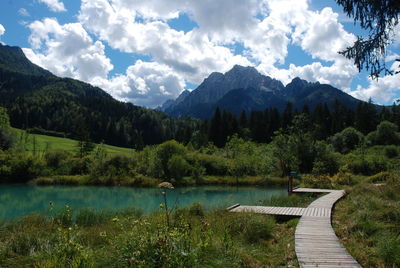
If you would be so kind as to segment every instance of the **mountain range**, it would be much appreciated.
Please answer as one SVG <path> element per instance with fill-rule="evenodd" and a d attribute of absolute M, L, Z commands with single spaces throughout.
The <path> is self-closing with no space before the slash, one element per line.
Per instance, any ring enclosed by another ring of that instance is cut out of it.
<path fill-rule="evenodd" d="M 235 65 L 232 69 L 224 74 L 217 72 L 213 73 L 207 78 L 194 90 L 190 92 L 186 90 L 175 100 L 169 100 L 162 105 L 159 109 L 170 115 L 175 117 L 188 116 L 204 119 L 209 119 L 213 114 L 217 107 L 223 110 L 227 110 L 238 116 L 243 110 L 248 113 L 253 110 L 263 110 L 267 108 L 276 108 L 282 111 L 288 102 L 292 103 L 294 107 L 300 110 L 307 104 L 311 110 L 319 103 L 326 103 L 330 108 L 336 100 L 349 108 L 355 108 L 360 101 L 338 89 L 327 84 L 313 83 L 308 82 L 299 78 L 295 78 L 288 84 L 285 87 L 282 82 L 261 74 L 254 67 L 246 67 Z"/>

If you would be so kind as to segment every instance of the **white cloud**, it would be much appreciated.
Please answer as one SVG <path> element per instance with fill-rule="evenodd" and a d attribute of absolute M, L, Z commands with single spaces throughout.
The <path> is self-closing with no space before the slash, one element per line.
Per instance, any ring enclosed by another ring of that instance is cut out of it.
<path fill-rule="evenodd" d="M 280 38 L 272 45 L 267 45 L 270 47 L 275 47 L 274 53 L 270 53 L 259 57 L 260 63 L 257 68 L 262 72 L 275 78 L 280 80 L 285 83 L 289 83 L 293 78 L 298 77 L 313 82 L 317 81 L 330 84 L 343 90 L 349 90 L 350 85 L 353 78 L 358 73 L 356 68 L 351 61 L 347 60 L 337 52 L 354 42 L 355 36 L 346 32 L 343 27 L 338 21 L 338 14 L 333 12 L 331 8 L 325 8 L 320 12 L 312 11 L 309 9 L 307 1 L 289 0 L 280 1 L 274 0 L 268 2 L 268 8 L 269 14 L 261 24 L 266 24 L 270 27 L 265 33 L 270 33 L 272 28 Z M 289 41 L 294 45 L 298 45 L 316 61 L 303 66 L 297 66 L 291 63 L 288 69 L 280 69 L 275 66 L 276 62 L 283 63 L 287 56 L 287 49 Z M 264 51 L 271 52 L 271 50 L 258 46 Z M 318 60 L 330 61 L 329 65 Z M 268 39 L 260 43 L 266 44 Z M 275 54 L 275 60 L 270 56 Z M 266 34 L 262 35 L 258 34 L 264 38 Z M 281 48 L 277 49 L 280 43 Z M 252 46 L 257 48 L 257 44 Z"/>
<path fill-rule="evenodd" d="M 20 8 L 18 11 L 18 14 L 22 15 L 20 16 L 29 17 L 30 16 L 29 12 L 24 8 Z"/>
<path fill-rule="evenodd" d="M 333 12 L 331 8 L 325 8 L 320 12 L 316 12 L 309 16 L 307 31 L 303 34 L 303 38 L 299 42 L 304 50 L 309 53 L 313 58 L 317 58 L 328 61 L 333 61 L 344 57 L 337 53 L 353 43 L 357 39 L 354 35 L 346 32 L 343 27 L 338 21 L 338 14 Z"/>
<path fill-rule="evenodd" d="M 79 16 L 80 22 L 90 31 L 96 34 L 100 39 L 105 41 L 113 48 L 125 52 L 142 54 L 151 56 L 154 61 L 169 66 L 188 81 L 195 83 L 201 82 L 203 78 L 213 71 L 223 71 L 227 70 L 236 64 L 247 65 L 251 63 L 244 57 L 239 55 L 235 55 L 226 47 L 215 44 L 209 37 L 197 29 L 194 29 L 186 33 L 172 29 L 165 21 L 145 21 L 141 23 L 136 21 L 135 19 L 139 11 L 127 9 L 123 1 L 116 1 L 112 6 L 110 2 L 104 0 L 83 0 Z"/>
<path fill-rule="evenodd" d="M 2 24 L 0 24 L 0 36 L 2 36 L 6 31 L 6 30 Z"/>
<path fill-rule="evenodd" d="M 5 29 L 3 25 L 1 23 L 0 26 L 0 36 L 4 34 L 5 33 Z"/>
<path fill-rule="evenodd" d="M 315 82 L 317 81 L 321 83 L 330 84 L 344 91 L 348 91 L 353 78 L 358 72 L 357 68 L 349 61 L 344 59 L 342 60 L 337 60 L 330 66 L 324 66 L 319 62 L 315 62 L 311 64 L 303 66 L 295 66 L 291 63 L 289 70 L 291 78 L 299 77 L 308 81 Z"/>
<path fill-rule="evenodd" d="M 349 92 L 352 96 L 363 100 L 367 100 L 370 98 L 375 102 L 379 104 L 390 104 L 398 98 L 400 94 L 400 74 L 393 75 L 387 75 L 380 78 L 378 80 L 369 78 L 368 81 L 369 85 L 365 88 L 359 85 L 356 90 Z M 398 70 L 399 62 L 393 62 L 390 68 L 393 71 Z"/>
<path fill-rule="evenodd" d="M 85 81 L 90 82 L 97 77 L 103 78 L 107 78 L 108 72 L 114 68 L 110 61 L 105 55 L 104 51 L 105 47 L 100 41 L 93 41 L 84 29 L 79 23 L 73 23 L 60 25 L 56 19 L 51 19 L 47 18 L 42 21 L 35 21 L 28 26 L 31 30 L 31 34 L 29 39 L 34 50 L 30 49 L 24 49 L 26 56 L 35 63 L 51 71 L 57 75 L 71 77 Z"/>
<path fill-rule="evenodd" d="M 67 11 L 63 3 L 63 2 L 56 0 L 37 0 L 40 2 L 46 4 L 51 11 L 56 12 L 63 12 Z"/>
<path fill-rule="evenodd" d="M 112 95 L 120 100 L 127 101 L 143 106 L 152 107 L 156 107 L 169 99 L 177 97 L 185 87 L 185 81 L 169 67 L 165 65 L 161 65 L 155 62 L 144 62 L 139 60 L 133 65 L 128 67 L 125 75 L 118 75 L 109 80 L 103 79 L 99 79 L 92 82 L 96 85 L 103 88 Z"/>

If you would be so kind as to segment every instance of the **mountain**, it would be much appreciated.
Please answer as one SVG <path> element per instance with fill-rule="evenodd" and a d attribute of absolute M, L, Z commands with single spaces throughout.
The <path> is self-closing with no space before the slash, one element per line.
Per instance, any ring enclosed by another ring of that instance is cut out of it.
<path fill-rule="evenodd" d="M 33 128 L 78 139 L 89 135 L 94 142 L 103 142 L 114 145 L 137 148 L 147 144 L 156 144 L 171 139 L 181 140 L 188 128 L 194 128 L 199 124 L 196 120 L 188 118 L 178 119 L 172 118 L 161 112 L 136 106 L 132 104 L 118 101 L 101 89 L 80 81 L 68 78 L 60 78 L 30 62 L 19 47 L 12 47 L 0 44 L 0 105 L 8 109 L 11 123 L 14 127 L 28 129 Z"/>
<path fill-rule="evenodd" d="M 291 102 L 295 108 L 302 109 L 306 104 L 312 109 L 319 103 L 327 103 L 330 108 L 335 100 L 337 100 L 349 108 L 355 108 L 360 101 L 338 89 L 326 84 L 312 83 L 306 81 L 299 78 L 294 78 L 289 84 L 285 86 L 279 81 L 260 74 L 254 67 L 246 67 L 235 65 L 232 69 L 224 74 L 216 72 L 213 73 L 200 84 L 196 89 L 189 93 L 186 91 L 174 101 L 170 100 L 161 107 L 161 110 L 174 117 L 191 116 L 203 119 L 209 119 L 213 114 L 216 107 L 227 110 L 237 115 L 242 111 L 249 112 L 253 110 L 262 110 L 272 107 L 282 111 L 288 102 Z"/>

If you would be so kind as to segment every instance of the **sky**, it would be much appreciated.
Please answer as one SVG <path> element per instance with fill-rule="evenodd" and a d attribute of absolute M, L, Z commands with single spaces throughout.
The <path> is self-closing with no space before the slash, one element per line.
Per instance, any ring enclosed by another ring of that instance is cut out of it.
<path fill-rule="evenodd" d="M 336 53 L 352 44 L 358 35 L 366 34 L 346 16 L 333 0 L 128 0 L 1 0 L 0 5 L 0 43 L 22 47 L 25 54 L 31 61 L 61 77 L 70 77 L 84 81 L 103 89 L 117 99 L 152 108 L 159 106 L 167 100 L 176 98 L 183 90 L 193 90 L 212 72 L 227 72 L 236 64 L 255 67 L 259 72 L 288 84 L 296 76 L 311 82 L 328 83 L 359 99 L 367 100 L 371 98 L 374 103 L 389 105 L 396 99 L 400 98 L 400 75 L 384 76 L 378 80 L 371 80 L 365 70 L 359 73 L 353 62 Z M 400 57 L 400 25 L 397 26 L 392 44 L 388 48 L 386 59 L 387 65 L 393 69 L 399 65 L 392 60 Z"/>

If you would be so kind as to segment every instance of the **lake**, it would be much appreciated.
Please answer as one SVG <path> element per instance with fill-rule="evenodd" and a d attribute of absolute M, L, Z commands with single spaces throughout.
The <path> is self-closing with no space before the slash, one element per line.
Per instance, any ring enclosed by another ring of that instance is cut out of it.
<path fill-rule="evenodd" d="M 141 210 L 145 213 L 150 213 L 159 210 L 160 205 L 163 201 L 163 197 L 161 193 L 161 189 L 155 188 L 108 187 L 96 186 L 44 186 L 22 185 L 0 185 L 0 220 L 8 220 L 13 219 L 36 212 L 47 215 L 50 215 L 50 201 L 54 204 L 55 210 L 68 205 L 74 210 L 78 210 L 84 208 L 90 208 L 98 210 L 121 210 L 126 208 L 135 207 Z M 278 187 L 232 186 L 197 186 L 195 187 L 184 187 L 172 189 L 167 191 L 168 203 L 169 207 L 178 206 L 180 207 L 187 206 L 195 202 L 201 203 L 205 209 L 211 209 L 220 207 L 225 208 L 236 203 L 247 205 L 259 205 L 262 200 L 268 199 L 274 196 L 287 196 L 286 188 Z"/>

